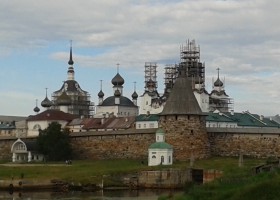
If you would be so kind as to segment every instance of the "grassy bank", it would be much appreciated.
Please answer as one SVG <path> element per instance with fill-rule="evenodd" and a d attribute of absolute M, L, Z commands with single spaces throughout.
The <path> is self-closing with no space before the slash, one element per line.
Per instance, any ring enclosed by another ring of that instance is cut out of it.
<path fill-rule="evenodd" d="M 253 159 L 245 158 L 243 167 L 238 167 L 238 158 L 222 158 L 218 157 L 195 161 L 193 168 L 210 169 L 214 169 L 223 171 L 223 177 L 208 184 L 200 185 L 189 184 L 186 188 L 186 194 L 178 197 L 172 197 L 172 199 L 185 200 L 217 200 L 228 199 L 233 200 L 242 199 L 246 200 L 255 199 L 278 199 L 280 193 L 278 189 L 280 182 L 280 177 L 277 171 L 266 173 L 262 173 L 258 175 L 253 175 L 253 167 L 266 162 L 266 160 Z M 0 167 L 0 180 L 20 179 L 23 174 L 25 180 L 48 180 L 57 179 L 71 182 L 84 184 L 89 183 L 100 184 L 103 177 L 105 187 L 106 185 L 114 185 L 112 177 L 129 173 L 131 174 L 143 170 L 154 170 L 162 168 L 170 168 L 170 166 L 148 167 L 146 163 L 142 164 L 141 160 L 101 160 L 97 161 L 73 161 L 71 165 L 67 165 L 63 162 L 59 163 L 43 163 L 23 164 L 17 165 L 10 163 L 3 163 Z M 175 162 L 172 168 L 185 168 L 189 167 L 189 162 Z M 162 197 L 162 199 L 168 199 L 168 197 Z M 116 183 L 117 185 L 121 183 Z"/>
<path fill-rule="evenodd" d="M 196 167 L 200 167 L 206 169 L 219 169 L 224 171 L 223 177 L 216 180 L 212 182 L 202 185 L 198 185 L 192 184 L 186 185 L 185 194 L 177 197 L 172 197 L 172 199 L 181 200 L 225 200 L 223 199 L 232 200 L 256 200 L 254 199 L 263 200 L 273 200 L 279 199 L 280 193 L 279 187 L 280 181 L 279 169 L 276 169 L 270 172 L 263 172 L 256 175 L 252 169 L 253 167 L 266 162 L 266 160 L 250 159 L 245 159 L 243 167 L 238 167 L 238 163 L 237 159 L 231 158 L 212 158 L 212 159 L 197 161 L 196 163 Z M 162 200 L 171 198 L 165 197 L 161 197 Z"/>

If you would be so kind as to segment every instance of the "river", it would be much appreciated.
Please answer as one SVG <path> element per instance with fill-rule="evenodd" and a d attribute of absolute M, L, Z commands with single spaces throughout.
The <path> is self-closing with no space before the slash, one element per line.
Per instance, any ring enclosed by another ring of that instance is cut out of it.
<path fill-rule="evenodd" d="M 157 200 L 161 196 L 173 196 L 177 194 L 182 194 L 183 192 L 179 190 L 151 190 L 145 189 L 147 190 L 120 190 L 108 191 L 86 192 L 70 192 L 66 193 L 50 192 L 14 192 L 13 194 L 9 194 L 9 192 L 4 191 L 0 191 L 0 200 L 4 199 L 7 200 L 45 200 L 49 199 L 64 200 L 82 200 L 86 199 L 97 200 Z"/>

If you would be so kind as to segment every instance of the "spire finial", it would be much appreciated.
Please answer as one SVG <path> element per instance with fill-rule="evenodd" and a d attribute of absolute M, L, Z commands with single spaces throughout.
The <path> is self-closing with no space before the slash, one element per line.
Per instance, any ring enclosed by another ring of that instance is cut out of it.
<path fill-rule="evenodd" d="M 134 91 L 136 91 L 136 81 L 132 82 L 134 83 Z"/>
<path fill-rule="evenodd" d="M 46 98 L 47 96 L 47 92 L 48 88 L 44 88 L 46 89 Z"/>
<path fill-rule="evenodd" d="M 218 77 L 219 79 L 219 74 L 220 68 L 218 67 L 217 69 L 218 73 Z"/>
<path fill-rule="evenodd" d="M 121 64 L 117 63 L 116 66 L 117 64 L 117 73 L 119 73 L 119 65 Z"/>
<path fill-rule="evenodd" d="M 70 57 L 68 63 L 69 65 L 73 65 L 74 63 L 72 57 L 72 40 L 70 40 Z"/>
<path fill-rule="evenodd" d="M 102 81 L 104 80 L 100 80 L 100 91 L 102 91 Z"/>

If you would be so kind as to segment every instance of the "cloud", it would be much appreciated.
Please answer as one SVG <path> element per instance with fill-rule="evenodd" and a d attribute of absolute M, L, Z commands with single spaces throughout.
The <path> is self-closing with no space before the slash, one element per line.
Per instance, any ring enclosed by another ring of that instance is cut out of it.
<path fill-rule="evenodd" d="M 58 69 L 57 65 L 65 67 L 69 58 L 68 41 L 73 39 L 73 53 L 77 76 L 85 77 L 89 74 L 79 74 L 79 70 L 84 71 L 94 71 L 91 79 L 110 79 L 106 77 L 100 78 L 103 69 L 107 72 L 116 70 L 116 64 L 120 63 L 121 72 L 130 74 L 139 84 L 138 88 L 143 88 L 143 71 L 145 62 L 157 62 L 159 66 L 159 82 L 163 81 L 164 64 L 172 64 L 180 62 L 180 45 L 185 44 L 187 39 L 195 39 L 201 50 L 201 61 L 206 63 L 207 86 L 211 91 L 212 77 L 217 77 L 217 67 L 221 68 L 221 76 L 226 78 L 226 90 L 234 99 L 238 108 L 245 110 L 247 105 L 253 105 L 255 100 L 264 101 L 274 107 L 279 106 L 276 100 L 279 95 L 277 87 L 279 71 L 278 67 L 280 60 L 280 28 L 278 24 L 280 2 L 275 0 L 268 1 L 256 0 L 239 1 L 239 0 L 216 1 L 202 0 L 156 1 L 149 1 L 145 0 L 137 1 L 122 0 L 118 1 L 110 0 L 105 1 L 89 0 L 78 1 L 72 0 L 49 1 L 37 0 L 15 0 L 1 2 L 0 13 L 0 58 L 13 60 L 16 66 L 17 55 L 31 54 L 30 65 L 36 60 L 38 56 L 44 53 L 49 60 L 42 60 L 42 66 L 46 66 L 48 63 L 55 64 L 51 69 Z M 43 70 L 44 76 L 47 76 L 47 70 Z M 260 106 L 255 106 L 256 111 L 260 110 Z M 240 103 L 245 99 L 249 103 Z M 17 65 L 23 64 L 19 60 Z M 86 83 L 91 81 L 81 80 Z M 134 78 L 131 74 L 137 74 Z"/>

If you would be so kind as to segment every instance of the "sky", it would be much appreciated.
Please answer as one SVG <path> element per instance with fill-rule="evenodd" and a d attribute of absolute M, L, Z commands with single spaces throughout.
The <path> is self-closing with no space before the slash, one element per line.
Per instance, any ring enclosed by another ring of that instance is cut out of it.
<path fill-rule="evenodd" d="M 75 0 L 16 0 L 10 1 L 0 0 L 0 95 L 0 115 L 26 116 L 34 114 L 33 109 L 36 105 L 36 99 L 38 99 L 38 106 L 42 112 L 41 101 L 46 97 L 46 88 L 50 100 L 53 92 L 59 89 L 67 78 L 70 43 L 72 39 L 75 79 L 80 85 L 82 89 L 90 93 L 92 101 L 97 105 L 101 79 L 105 98 L 113 94 L 111 79 L 117 74 L 117 66 L 119 62 L 119 72 L 125 80 L 124 89 L 124 95 L 130 98 L 134 90 L 134 82 L 136 82 L 136 91 L 139 96 L 144 93 L 144 68 L 145 62 L 157 62 L 158 88 L 159 93 L 163 93 L 164 85 L 163 81 L 164 73 L 164 67 L 168 64 L 180 63 L 180 45 L 186 45 L 187 40 L 195 40 L 200 47 L 200 61 L 205 62 L 206 74 L 206 90 L 210 93 L 212 89 L 212 83 L 217 77 L 217 68 L 220 68 L 220 76 L 225 82 L 225 91 L 234 101 L 234 112 L 246 111 L 266 116 L 273 116 L 280 113 L 280 81 L 279 77 L 280 51 L 280 27 L 279 23 L 280 15 L 280 0 L 181 0 L 172 1 L 162 0 L 85 0 L 81 1 Z"/>

